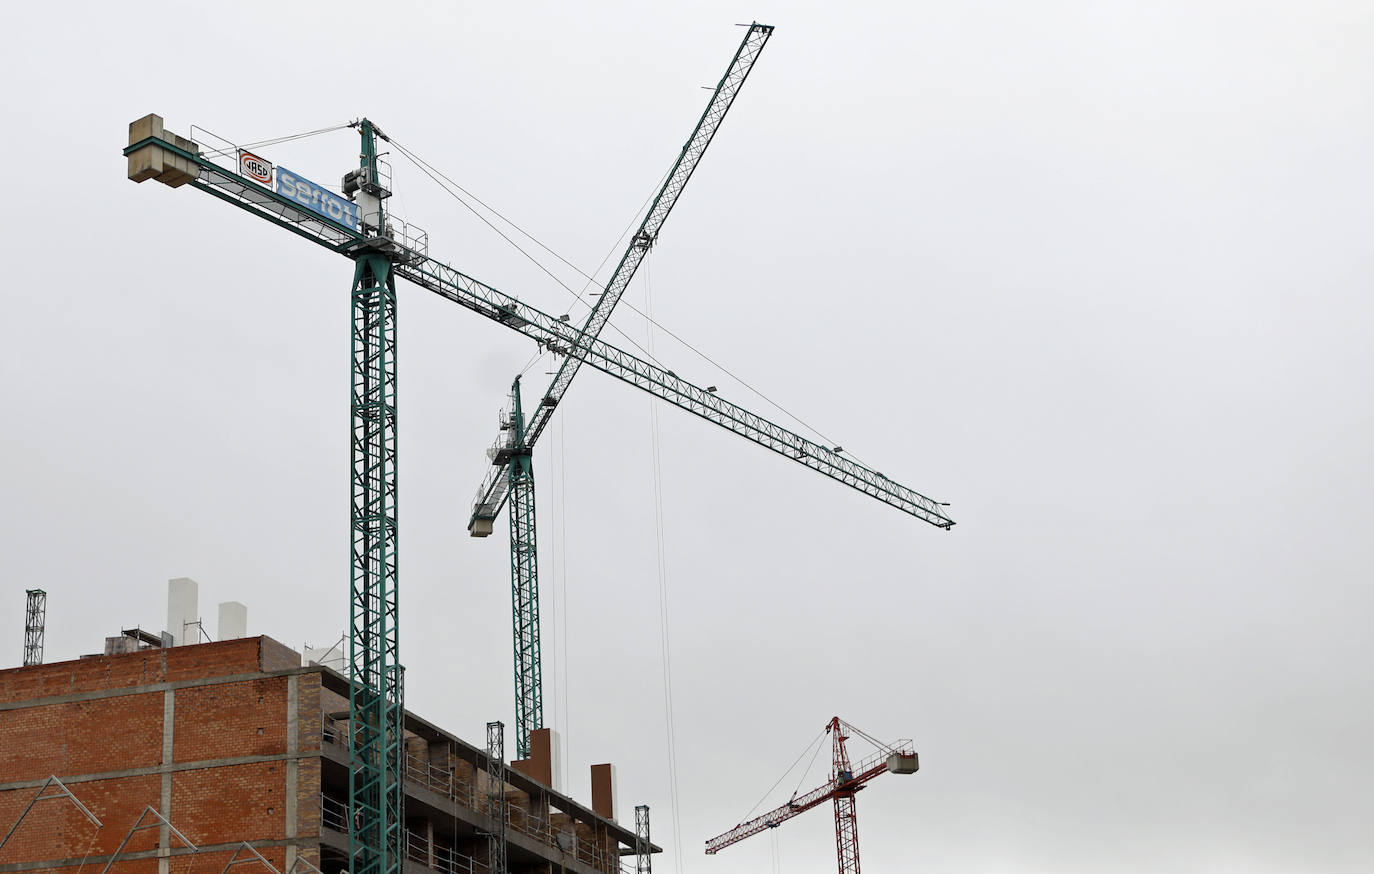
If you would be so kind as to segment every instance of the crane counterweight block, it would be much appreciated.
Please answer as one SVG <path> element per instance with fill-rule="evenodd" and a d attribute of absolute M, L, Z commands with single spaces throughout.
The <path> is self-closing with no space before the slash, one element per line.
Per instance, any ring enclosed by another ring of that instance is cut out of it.
<path fill-rule="evenodd" d="M 153 178 L 175 189 L 197 178 L 199 169 L 191 155 L 200 156 L 200 148 L 195 142 L 165 130 L 162 117 L 155 114 L 149 114 L 129 124 L 128 178 L 138 184 Z"/>
<path fill-rule="evenodd" d="M 886 768 L 889 773 L 904 775 L 916 773 L 919 769 L 919 759 L 915 751 L 909 754 L 897 752 L 887 757 Z"/>

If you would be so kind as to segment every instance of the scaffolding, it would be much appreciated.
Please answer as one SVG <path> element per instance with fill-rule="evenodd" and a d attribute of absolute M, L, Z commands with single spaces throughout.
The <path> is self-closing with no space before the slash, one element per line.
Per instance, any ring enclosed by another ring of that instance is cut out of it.
<path fill-rule="evenodd" d="M 189 840 L 168 820 L 149 805 L 143 811 L 123 839 L 100 874 L 107 874 L 123 852 L 127 844 L 136 832 L 153 828 L 164 829 L 169 837 L 159 839 L 159 853 L 170 855 L 170 850 L 162 845 L 168 844 L 170 836 L 174 836 L 186 848 L 193 854 L 201 852 L 199 848 Z M 144 822 L 150 814 L 155 821 L 148 823 Z"/>
<path fill-rule="evenodd" d="M 494 830 L 488 834 L 488 869 L 491 874 L 507 874 L 506 858 L 507 844 L 506 838 L 507 806 L 505 789 L 504 724 L 499 721 L 487 723 L 487 754 L 490 811 L 494 821 Z"/>
<path fill-rule="evenodd" d="M 635 834 L 636 874 L 651 874 L 652 868 L 652 861 L 650 835 L 650 821 L 648 805 L 638 805 L 635 809 Z"/>
<path fill-rule="evenodd" d="M 0 848 L 4 847 L 34 806 L 39 802 L 48 800 L 67 799 L 98 829 L 103 827 L 102 822 L 53 774 L 45 781 L 0 842 Z M 56 788 L 53 794 L 44 795 L 54 784 Z"/>

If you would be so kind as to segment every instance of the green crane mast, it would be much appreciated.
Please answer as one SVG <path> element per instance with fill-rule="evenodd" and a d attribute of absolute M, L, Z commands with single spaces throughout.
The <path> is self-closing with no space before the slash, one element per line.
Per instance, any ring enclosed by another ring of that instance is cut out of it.
<path fill-rule="evenodd" d="M 503 424 L 509 437 L 509 454 L 505 461 L 510 499 L 510 550 L 512 593 L 512 618 L 515 666 L 517 758 L 530 758 L 530 734 L 542 727 L 541 643 L 540 639 L 535 497 L 531 446 L 527 436 L 521 400 L 520 379 L 517 375 L 512 385 L 509 417 Z"/>
<path fill-rule="evenodd" d="M 537 544 L 535 525 L 535 489 L 532 461 L 532 449 L 584 360 L 576 354 L 566 355 L 528 424 L 522 418 L 518 377 L 511 391 L 512 419 L 502 421 L 502 433 L 491 456 L 493 465 L 479 489 L 468 528 L 472 536 L 484 537 L 492 533 L 494 520 L 507 500 L 513 504 L 509 519 L 512 578 L 512 601 L 517 756 L 529 757 L 531 733 L 543 727 L 541 648 L 540 643 Z M 617 266 L 578 333 L 576 343 L 580 348 L 597 339 L 642 261 L 656 241 L 663 224 L 695 170 L 773 30 L 771 26 L 752 23 L 698 121 Z"/>
<path fill-rule="evenodd" d="M 359 168 L 345 176 L 345 189 L 355 194 L 356 207 L 292 174 L 289 196 L 252 181 L 272 174 L 269 164 L 246 162 L 241 152 L 233 172 L 205 157 L 196 143 L 163 130 L 161 117 L 151 115 L 130 124 L 129 178 L 138 183 L 152 178 L 176 188 L 188 183 L 241 206 L 245 197 L 257 204 L 258 215 L 310 238 L 323 234 L 342 240 L 336 249 L 355 260 L 351 296 L 351 540 L 349 655 L 350 694 L 350 871 L 354 874 L 400 874 L 403 860 L 403 670 L 399 658 L 398 597 L 396 259 L 417 257 L 394 239 L 384 202 L 390 196 L 379 169 L 376 140 L 385 137 L 367 118 L 355 123 L 361 137 Z M 222 184 L 231 177 L 236 181 L 226 190 Z"/>
<path fill-rule="evenodd" d="M 350 803 L 355 827 L 350 832 L 350 871 L 354 874 L 400 874 L 403 858 L 403 669 L 399 660 L 397 478 L 397 385 L 396 282 L 393 267 L 394 242 L 387 236 L 385 200 L 391 193 L 384 188 L 378 170 L 375 127 L 366 118 L 359 123 L 362 141 L 361 164 L 354 180 L 362 213 L 360 227 L 371 236 L 356 251 L 352 295 L 351 584 L 349 651 L 350 699 Z"/>

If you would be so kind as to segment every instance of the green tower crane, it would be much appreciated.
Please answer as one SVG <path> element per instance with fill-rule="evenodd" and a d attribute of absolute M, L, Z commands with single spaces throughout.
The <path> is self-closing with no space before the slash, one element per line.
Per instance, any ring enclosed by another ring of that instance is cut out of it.
<path fill-rule="evenodd" d="M 196 142 L 165 130 L 161 116 L 149 115 L 131 123 L 125 154 L 131 181 L 155 180 L 174 188 L 189 185 L 353 260 L 352 313 L 350 660 L 350 871 L 354 874 L 400 874 L 403 857 L 403 670 L 399 658 L 397 479 L 397 278 L 403 279 L 519 333 L 565 359 L 557 377 L 518 440 L 531 446 L 579 366 L 583 363 L 930 524 L 947 530 L 955 524 L 944 504 L 896 482 L 829 447 L 814 442 L 598 338 L 609 312 L 608 306 L 580 329 L 429 256 L 427 236 L 391 215 L 385 205 L 390 194 L 378 157 L 375 140 L 388 138 L 368 119 L 353 123 L 362 137 L 361 161 L 342 181 L 346 198 L 234 145 L 205 151 Z M 638 265 L 696 161 L 680 163 L 657 203 L 626 256 Z M 754 24 L 741 51 L 747 54 L 751 39 L 765 40 L 771 29 Z M 706 142 L 695 135 L 686 149 L 704 149 Z M 711 101 L 721 117 L 729 105 Z M 609 296 L 617 300 L 629 275 Z M 496 502 L 486 517 L 489 522 L 503 501 Z M 533 533 L 532 502 L 527 524 Z"/>
<path fill-rule="evenodd" d="M 391 194 L 382 185 L 377 161 L 376 128 L 365 118 L 359 125 L 362 138 L 361 166 L 353 176 L 366 241 L 356 248 L 352 300 L 351 570 L 349 656 L 350 696 L 350 799 L 355 828 L 349 832 L 352 874 L 390 874 L 402 870 L 404 829 L 403 669 L 399 659 L 397 485 L 396 281 L 393 266 L 398 244 L 388 236 L 385 200 Z"/>
<path fill-rule="evenodd" d="M 502 433 L 490 455 L 493 464 L 477 493 L 468 527 L 472 537 L 484 537 L 492 533 L 495 519 L 508 499 L 512 505 L 509 521 L 510 537 L 517 756 L 529 757 L 531 733 L 543 727 L 542 676 L 539 617 L 538 570 L 532 449 L 583 362 L 576 354 L 565 357 L 527 424 L 522 415 L 519 379 L 512 385 L 509 416 L 502 419 Z M 752 23 L 703 112 L 612 275 L 601 292 L 576 338 L 580 347 L 598 338 L 692 175 L 773 31 L 771 26 Z"/>
<path fill-rule="evenodd" d="M 333 247 L 355 260 L 351 296 L 351 540 L 349 655 L 350 698 L 350 871 L 356 874 L 399 874 L 403 859 L 403 669 L 400 662 L 398 616 L 396 259 L 416 257 L 416 252 L 397 241 L 384 203 L 390 194 L 379 168 L 376 140 L 385 136 L 367 118 L 353 124 L 361 135 L 360 166 L 345 177 L 344 188 L 355 197 L 350 201 L 240 149 L 233 172 L 204 157 L 197 143 L 164 131 L 161 118 L 152 114 L 130 124 L 129 178 L 137 182 L 155 179 L 176 188 L 188 183 L 242 206 L 247 198 L 264 218 L 309 237 L 323 233 L 339 240 Z M 269 183 L 276 169 L 277 190 L 260 185 L 264 173 Z M 225 191 L 221 183 L 237 173 L 245 173 Z"/>

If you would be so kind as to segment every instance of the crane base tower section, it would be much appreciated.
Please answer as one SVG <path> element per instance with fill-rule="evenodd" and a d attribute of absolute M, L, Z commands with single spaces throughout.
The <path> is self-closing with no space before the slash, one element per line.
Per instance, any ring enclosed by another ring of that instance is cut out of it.
<path fill-rule="evenodd" d="M 0 671 L 0 835 L 7 831 L 48 778 L 54 775 L 105 824 L 98 831 L 70 804 L 35 805 L 4 849 L 0 870 L 8 872 L 100 872 L 137 819 L 150 805 L 200 849 L 193 859 L 173 835 L 155 827 L 137 832 L 112 865 L 110 874 L 220 872 L 246 840 L 278 870 L 309 874 L 308 863 L 329 874 L 346 869 L 349 849 L 348 770 L 348 679 L 321 665 L 301 666 L 301 655 L 268 637 L 173 647 L 146 645 L 137 651 Z M 409 712 L 404 715 L 405 773 L 404 872 L 487 873 L 487 835 L 495 826 L 485 748 L 473 745 Z M 513 874 L 618 874 L 622 855 L 635 854 L 636 831 L 616 823 L 606 802 L 583 805 L 522 771 L 547 771 L 540 765 L 506 768 L 500 791 L 505 798 L 508 870 Z"/>

